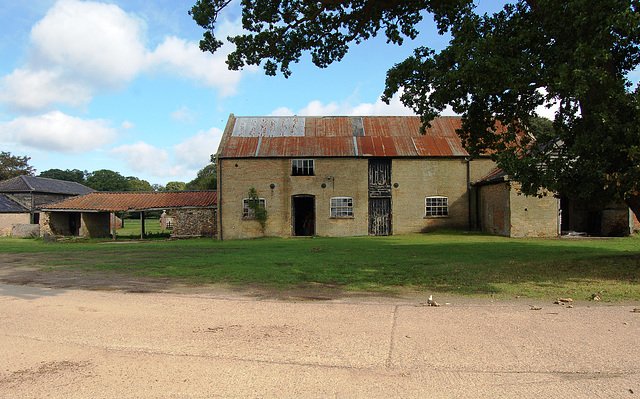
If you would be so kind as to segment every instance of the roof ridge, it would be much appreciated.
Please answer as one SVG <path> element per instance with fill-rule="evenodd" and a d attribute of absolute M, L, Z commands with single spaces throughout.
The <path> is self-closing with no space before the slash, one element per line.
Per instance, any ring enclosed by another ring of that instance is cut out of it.
<path fill-rule="evenodd" d="M 28 175 L 21 175 L 19 176 L 31 191 L 35 190 L 35 189 L 29 182 L 26 178 Z M 28 176 L 32 177 L 34 176 L 30 176 L 30 175 Z"/>

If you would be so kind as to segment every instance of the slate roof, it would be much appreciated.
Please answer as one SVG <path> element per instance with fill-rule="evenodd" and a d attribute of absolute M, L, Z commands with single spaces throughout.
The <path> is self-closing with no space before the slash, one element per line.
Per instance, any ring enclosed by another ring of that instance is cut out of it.
<path fill-rule="evenodd" d="M 31 211 L 29 209 L 21 205 L 7 196 L 0 194 L 0 213 L 26 213 Z"/>
<path fill-rule="evenodd" d="M 212 207 L 217 204 L 217 191 L 213 190 L 206 191 L 186 191 L 164 192 L 95 192 L 82 196 L 69 199 L 42 207 L 43 211 L 67 211 L 110 212 L 139 211 L 159 209 Z"/>
<path fill-rule="evenodd" d="M 221 158 L 276 157 L 435 157 L 468 156 L 456 131 L 461 125 L 461 119 L 457 117 L 442 117 L 434 119 L 424 135 L 420 133 L 421 123 L 419 117 L 398 116 L 352 117 L 236 117 L 231 114 L 218 153 Z"/>
<path fill-rule="evenodd" d="M 75 195 L 83 195 L 96 191 L 78 183 L 60 180 L 24 175 L 8 179 L 0 182 L 0 192 L 32 192 L 49 193 Z"/>

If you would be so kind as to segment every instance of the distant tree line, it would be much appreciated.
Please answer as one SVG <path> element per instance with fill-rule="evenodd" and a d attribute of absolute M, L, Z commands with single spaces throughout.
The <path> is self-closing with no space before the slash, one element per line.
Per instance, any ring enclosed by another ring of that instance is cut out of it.
<path fill-rule="evenodd" d="M 147 181 L 133 176 L 126 177 L 115 171 L 103 169 L 90 172 L 77 169 L 50 169 L 42 172 L 37 176 L 79 183 L 98 191 L 172 191 L 195 190 L 211 190 L 217 188 L 217 173 L 215 157 L 211 155 L 211 163 L 198 172 L 196 178 L 189 182 L 170 181 L 164 186 L 157 184 L 151 184 Z M 21 175 L 34 175 L 35 171 L 33 167 L 28 165 L 29 157 L 12 155 L 8 152 L 0 152 L 0 180 L 4 180 Z"/>

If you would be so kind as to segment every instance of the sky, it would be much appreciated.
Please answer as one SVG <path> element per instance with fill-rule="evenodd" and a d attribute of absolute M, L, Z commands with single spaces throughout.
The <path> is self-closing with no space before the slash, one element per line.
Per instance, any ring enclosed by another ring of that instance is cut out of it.
<path fill-rule="evenodd" d="M 344 59 L 324 69 L 316 68 L 307 56 L 291 67 L 293 74 L 290 78 L 265 76 L 261 68 L 245 68 L 241 71 L 228 71 L 224 60 L 232 47 L 228 44 L 214 54 L 200 52 L 198 47 L 203 31 L 187 13 L 196 0 L 34 0 L 24 1 L 0 0 L 0 150 L 28 157 L 37 174 L 48 169 L 113 170 L 125 176 L 134 176 L 153 184 L 165 185 L 169 181 L 191 181 L 216 151 L 229 116 L 342 115 L 414 115 L 395 98 L 389 106 L 380 101 L 387 70 L 410 55 L 416 46 L 423 45 L 436 49 L 445 48 L 448 38 L 439 36 L 429 15 L 420 26 L 421 35 L 415 40 L 406 40 L 403 46 L 387 44 L 384 35 L 353 47 Z M 220 38 L 240 33 L 240 6 L 236 0 L 219 20 L 216 36 Z M 482 11 L 498 11 L 504 2 L 485 0 L 478 5 Z"/>

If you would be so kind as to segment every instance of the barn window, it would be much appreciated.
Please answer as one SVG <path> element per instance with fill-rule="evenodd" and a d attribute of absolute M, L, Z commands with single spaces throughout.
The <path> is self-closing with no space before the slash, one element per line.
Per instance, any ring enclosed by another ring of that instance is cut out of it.
<path fill-rule="evenodd" d="M 243 215 L 242 217 L 246 219 L 251 219 L 255 218 L 255 212 L 253 209 L 249 208 L 249 203 L 250 199 L 245 197 L 242 201 Z M 260 198 L 258 199 L 259 203 L 259 206 L 265 208 L 266 208 L 266 199 L 264 198 Z"/>
<path fill-rule="evenodd" d="M 353 197 L 334 197 L 330 199 L 330 217 L 353 217 Z"/>
<path fill-rule="evenodd" d="M 314 159 L 293 159 L 291 162 L 292 167 L 291 174 L 293 176 L 314 176 Z"/>
<path fill-rule="evenodd" d="M 430 197 L 426 197 L 425 206 L 425 213 L 426 217 L 439 217 L 448 216 L 448 197 L 440 196 L 432 196 Z"/>

